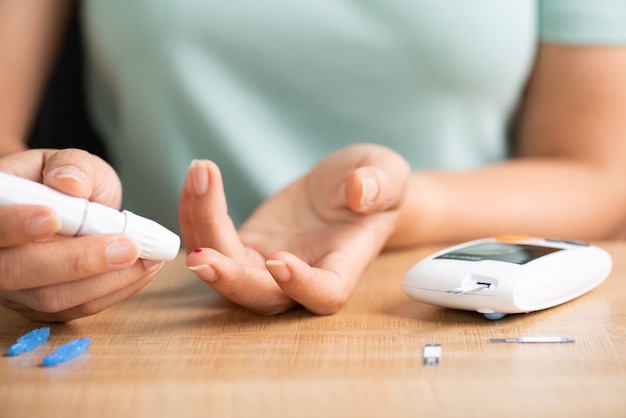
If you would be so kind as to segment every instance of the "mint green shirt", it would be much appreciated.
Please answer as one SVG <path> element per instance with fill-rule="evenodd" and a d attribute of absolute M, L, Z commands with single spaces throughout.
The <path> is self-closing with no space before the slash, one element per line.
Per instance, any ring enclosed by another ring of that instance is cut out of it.
<path fill-rule="evenodd" d="M 87 0 L 84 10 L 87 40 L 91 115 L 108 144 L 124 186 L 124 207 L 177 229 L 177 210 L 182 183 L 191 159 L 206 158 L 216 161 L 223 173 L 231 217 L 239 224 L 259 203 L 305 172 L 329 152 L 356 142 L 380 143 L 399 151 L 415 169 L 465 170 L 508 158 L 507 131 L 533 64 L 538 41 L 578 43 L 626 43 L 626 2 L 622 0 L 474 0 L 470 2 L 446 0 L 327 0 L 305 1 L 282 0 L 176 1 L 154 0 Z"/>

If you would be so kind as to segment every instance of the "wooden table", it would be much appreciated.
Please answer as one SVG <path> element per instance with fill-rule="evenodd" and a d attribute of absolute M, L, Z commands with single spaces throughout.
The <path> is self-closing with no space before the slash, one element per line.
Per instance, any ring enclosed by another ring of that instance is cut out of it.
<path fill-rule="evenodd" d="M 400 286 L 404 274 L 413 263 L 437 249 L 433 246 L 384 254 L 368 269 L 350 302 L 336 316 L 318 317 L 299 309 L 273 318 L 254 315 L 223 300 L 185 268 L 183 256 L 168 264 L 152 283 L 134 297 L 95 316 L 52 326 L 49 342 L 30 353 L 15 357 L 0 356 L 0 417 L 441 417 L 456 416 L 507 417 L 626 417 L 626 242 L 597 243 L 612 253 L 615 269 L 600 287 L 574 301 L 549 310 L 491 321 L 476 313 L 449 310 L 421 304 L 407 297 Z M 89 354 L 54 368 L 40 367 L 41 360 L 54 347 L 80 335 L 93 338 Z M 21 335 L 42 324 L 28 322 L 12 312 L 0 308 L 0 350 L 4 351 Z M 576 338 L 575 344 L 489 344 L 488 337 L 567 336 Z M 423 366 L 422 347 L 430 342 L 442 345 L 442 358 L 439 366 Z"/>

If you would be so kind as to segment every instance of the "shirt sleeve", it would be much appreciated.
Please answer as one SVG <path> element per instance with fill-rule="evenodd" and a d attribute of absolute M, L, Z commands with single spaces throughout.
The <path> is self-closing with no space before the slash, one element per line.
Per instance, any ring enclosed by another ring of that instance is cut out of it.
<path fill-rule="evenodd" d="M 626 44 L 626 0 L 539 0 L 539 38 L 544 41 L 572 44 L 605 45 L 612 45 Z"/>

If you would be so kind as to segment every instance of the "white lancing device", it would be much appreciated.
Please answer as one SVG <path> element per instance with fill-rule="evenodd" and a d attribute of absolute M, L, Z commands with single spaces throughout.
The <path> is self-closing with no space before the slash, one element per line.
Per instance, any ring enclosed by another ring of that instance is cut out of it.
<path fill-rule="evenodd" d="M 37 205 L 49 207 L 55 212 L 61 223 L 60 233 L 69 236 L 84 236 L 111 233 L 123 233 L 128 235 L 141 247 L 140 258 L 158 260 L 171 260 L 175 258 L 180 248 L 180 237 L 154 221 L 127 211 L 118 211 L 114 209 L 86 199 L 68 195 L 36 182 L 9 174 L 0 172 L 0 206 L 15 204 Z"/>

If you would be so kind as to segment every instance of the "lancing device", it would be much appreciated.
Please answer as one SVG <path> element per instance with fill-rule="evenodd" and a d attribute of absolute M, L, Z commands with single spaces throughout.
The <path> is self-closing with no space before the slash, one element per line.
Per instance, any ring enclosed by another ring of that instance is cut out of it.
<path fill-rule="evenodd" d="M 180 248 L 180 237 L 152 220 L 136 215 L 129 211 L 118 211 L 112 208 L 82 198 L 71 196 L 55 190 L 42 184 L 9 174 L 0 172 L 0 206 L 15 204 L 40 205 L 49 207 L 56 213 L 61 223 L 60 233 L 69 236 L 84 236 L 111 233 L 123 233 L 131 237 L 141 247 L 140 258 L 155 260 L 171 260 L 175 258 Z"/>

